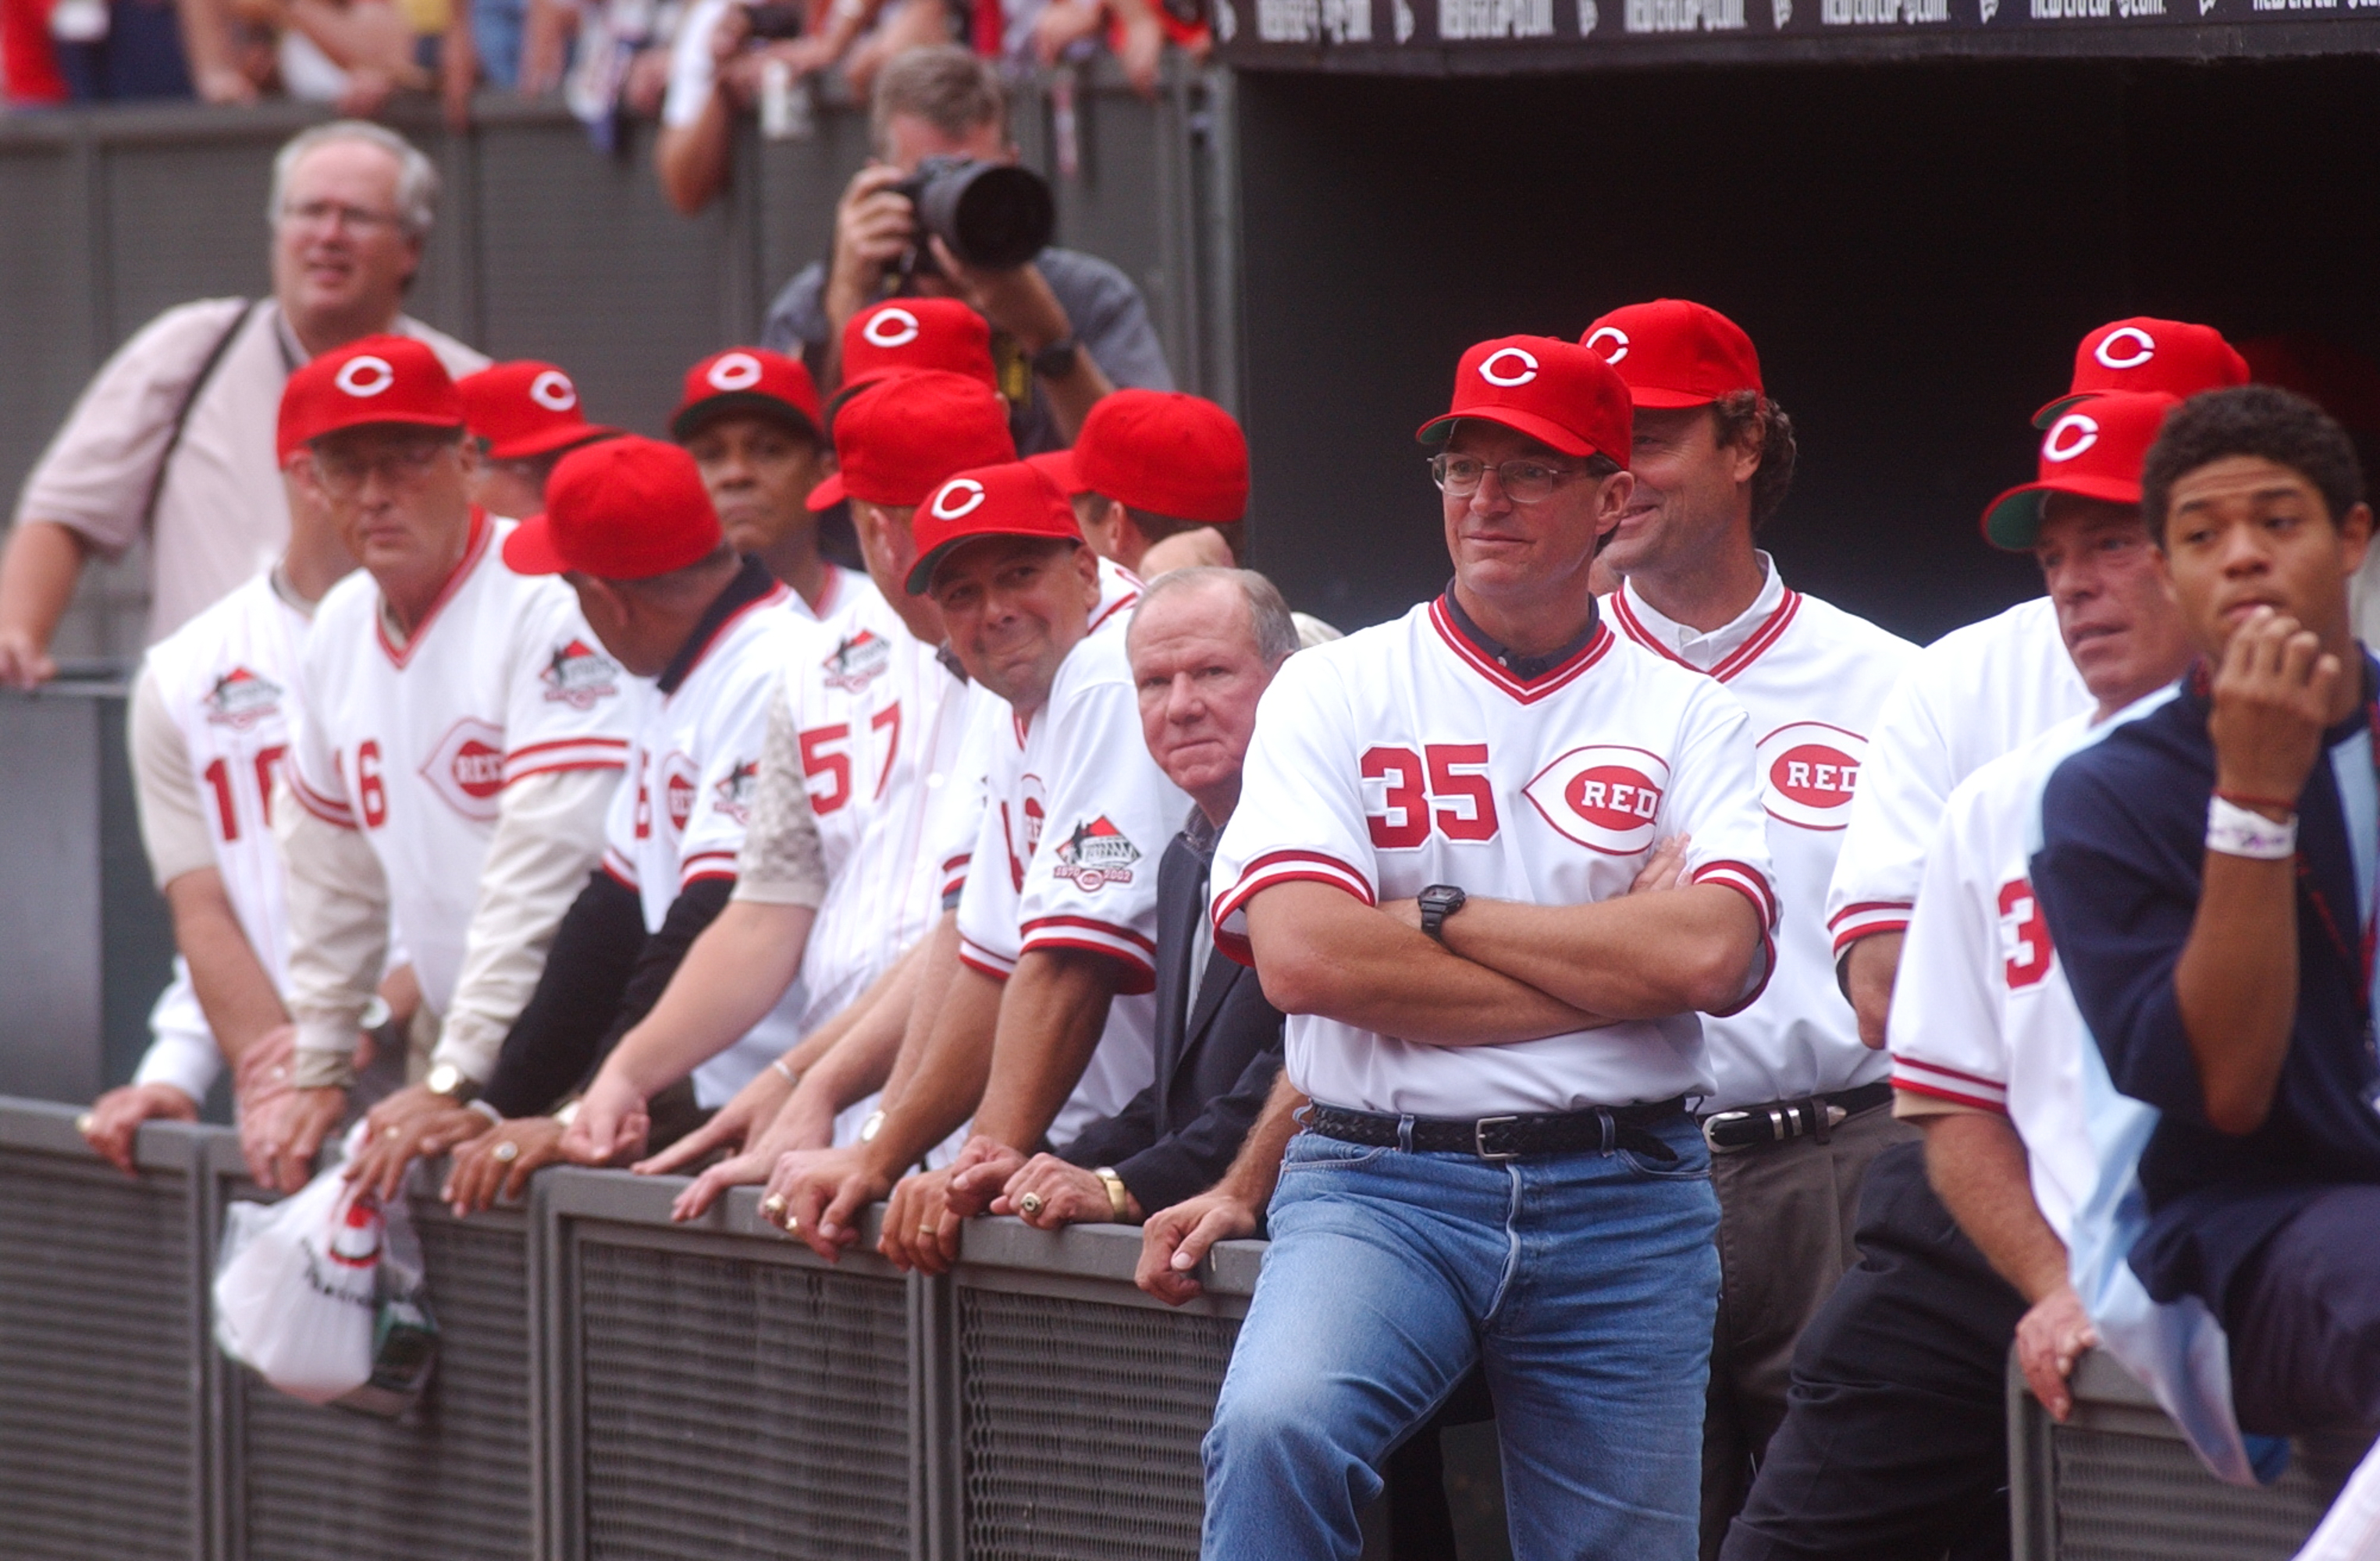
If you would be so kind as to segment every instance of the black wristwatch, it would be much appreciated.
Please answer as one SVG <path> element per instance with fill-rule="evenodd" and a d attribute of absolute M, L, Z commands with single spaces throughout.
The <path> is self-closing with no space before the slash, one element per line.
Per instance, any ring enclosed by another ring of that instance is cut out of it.
<path fill-rule="evenodd" d="M 1443 944 L 1442 926 L 1446 919 L 1462 910 L 1467 902 L 1466 891 L 1458 886 L 1440 884 L 1422 889 L 1417 897 L 1421 931 Z"/>
<path fill-rule="evenodd" d="M 1031 355 L 1029 360 L 1033 373 L 1038 378 L 1050 380 L 1062 379 L 1074 372 L 1079 355 L 1078 342 L 1070 335 L 1048 345 Z"/>

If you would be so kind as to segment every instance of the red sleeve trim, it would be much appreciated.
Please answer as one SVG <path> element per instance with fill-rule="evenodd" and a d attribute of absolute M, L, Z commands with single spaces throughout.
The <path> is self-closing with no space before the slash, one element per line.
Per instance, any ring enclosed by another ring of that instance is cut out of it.
<path fill-rule="evenodd" d="M 322 795 L 305 784 L 292 767 L 287 772 L 292 793 L 308 813 L 334 827 L 351 830 L 357 828 L 356 817 L 352 807 Z"/>
<path fill-rule="evenodd" d="M 1036 918 L 1023 924 L 1020 930 L 1028 948 L 1035 942 L 1035 936 L 1040 929 L 1055 927 L 1077 928 L 1109 935 L 1125 941 L 1153 957 L 1156 950 L 1154 939 L 1128 927 L 1087 917 L 1067 914 L 1055 914 Z"/>
<path fill-rule="evenodd" d="M 1828 926 L 1830 930 L 1837 928 L 1846 918 L 1872 913 L 1890 913 L 1904 914 L 1913 910 L 1913 902 L 1870 902 L 1849 904 L 1828 918 Z"/>
<path fill-rule="evenodd" d="M 1949 1090 L 1912 1083 L 1900 1077 L 1896 1073 L 1891 1081 L 1895 1091 L 1942 1099 L 2005 1117 L 2009 1115 L 2004 1103 L 1992 1101 Z"/>
<path fill-rule="evenodd" d="M 1234 962 L 1250 969 L 1256 968 L 1252 947 L 1246 938 L 1239 935 L 1218 931 L 1213 934 L 1216 949 Z"/>
<path fill-rule="evenodd" d="M 1009 979 L 1010 972 L 996 966 L 971 953 L 967 946 L 963 943 L 959 951 L 959 959 L 964 966 L 1003 984 Z"/>
<path fill-rule="evenodd" d="M 1720 859 L 1706 863 L 1693 873 L 1692 881 L 1697 884 L 1715 883 L 1735 889 L 1750 899 L 1760 914 L 1764 929 L 1773 928 L 1777 924 L 1779 908 L 1767 877 L 1747 864 L 1729 859 Z"/>
<path fill-rule="evenodd" d="M 1860 925 L 1839 932 L 1834 938 L 1832 952 L 1839 962 L 1852 945 L 1866 938 L 1888 933 L 1905 932 L 1909 923 L 1904 919 Z"/>
<path fill-rule="evenodd" d="M 625 760 L 620 758 L 558 762 L 520 769 L 508 768 L 499 789 L 507 789 L 520 780 L 540 775 L 585 770 L 619 771 L 625 769 Z"/>
<path fill-rule="evenodd" d="M 1342 861 L 1320 853 L 1286 850 L 1265 853 L 1250 861 L 1243 870 L 1236 885 L 1213 907 L 1211 920 L 1220 947 L 1222 924 L 1244 910 L 1247 902 L 1264 889 L 1290 881 L 1312 881 L 1330 885 L 1370 907 L 1378 904 L 1367 876 Z"/>
<path fill-rule="evenodd" d="M 1026 949 L 1026 953 L 1058 950 L 1085 953 L 1099 956 L 1121 967 L 1123 974 L 1115 990 L 1119 996 L 1138 996 L 1153 991 L 1155 984 L 1153 968 L 1124 954 L 1111 945 L 1083 939 L 1051 937 L 1037 939 Z"/>
<path fill-rule="evenodd" d="M 1764 922 L 1759 931 L 1763 968 L 1760 979 L 1751 991 L 1729 1008 L 1709 1011 L 1713 1018 L 1727 1018 L 1742 1012 L 1758 1001 L 1774 975 L 1777 962 L 1777 950 L 1768 927 Z M 1759 909 L 1759 902 L 1731 876 L 1709 880 L 1742 894 L 1753 902 L 1756 913 Z"/>
<path fill-rule="evenodd" d="M 1899 1066 L 1919 1068 L 1929 1073 L 1940 1073 L 1954 1079 L 2004 1092 L 2007 1087 L 2006 1082 L 1952 1068 L 1926 1059 L 1895 1053 L 1895 1061 Z M 1896 1077 L 1896 1085 L 1900 1083 Z"/>

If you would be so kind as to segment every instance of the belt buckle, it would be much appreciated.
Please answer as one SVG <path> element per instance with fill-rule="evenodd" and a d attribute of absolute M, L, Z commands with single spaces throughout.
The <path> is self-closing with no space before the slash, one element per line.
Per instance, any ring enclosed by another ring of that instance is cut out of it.
<path fill-rule="evenodd" d="M 1476 1119 L 1474 1125 L 1475 1153 L 1479 1159 L 1494 1162 L 1509 1161 L 1519 1157 L 1518 1152 L 1496 1153 L 1488 1151 L 1485 1145 L 1486 1135 L 1488 1129 L 1493 1126 L 1516 1123 L 1520 1119 L 1517 1115 Z"/>
<path fill-rule="evenodd" d="M 1754 1113 L 1741 1109 L 1731 1109 L 1715 1113 L 1702 1120 L 1701 1127 L 1702 1133 L 1710 1151 L 1715 1154 L 1734 1154 L 1753 1146 L 1748 1144 L 1723 1144 L 1718 1141 L 1715 1130 L 1722 1124 L 1731 1124 L 1751 1119 Z"/>

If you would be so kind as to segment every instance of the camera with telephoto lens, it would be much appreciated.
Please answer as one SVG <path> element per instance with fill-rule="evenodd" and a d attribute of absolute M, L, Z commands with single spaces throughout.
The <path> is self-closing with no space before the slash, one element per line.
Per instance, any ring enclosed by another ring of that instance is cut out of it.
<path fill-rule="evenodd" d="M 898 270 L 903 277 L 940 272 L 925 236 L 939 236 L 962 263 L 983 270 L 1012 271 L 1027 264 L 1049 245 L 1055 229 L 1054 200 L 1047 181 L 1025 167 L 952 156 L 924 158 L 911 177 L 892 188 L 913 202 L 920 235 L 904 255 Z"/>

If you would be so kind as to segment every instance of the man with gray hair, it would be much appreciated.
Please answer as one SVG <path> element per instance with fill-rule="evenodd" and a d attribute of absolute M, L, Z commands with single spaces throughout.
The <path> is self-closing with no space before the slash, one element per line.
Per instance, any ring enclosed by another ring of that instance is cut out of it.
<path fill-rule="evenodd" d="M 805 357 L 822 388 L 832 393 L 841 378 L 835 357 L 850 317 L 892 292 L 958 297 L 983 315 L 991 328 L 1000 387 L 1012 405 L 1012 429 L 1020 456 L 1070 445 L 1092 405 L 1114 387 L 1172 390 L 1172 375 L 1140 291 L 1123 271 L 1104 260 L 1052 246 L 1021 267 L 1002 272 L 965 265 L 920 230 L 913 202 L 900 188 L 929 156 L 1014 163 L 1019 155 L 1009 133 L 1007 95 L 993 67 L 962 47 L 916 48 L 895 57 L 877 80 L 871 105 L 872 160 L 852 179 L 838 206 L 829 262 L 814 262 L 796 275 L 771 306 L 761 345 Z M 919 261 L 905 278 L 897 267 L 913 248 Z"/>
<path fill-rule="evenodd" d="M 1078 1222 L 1135 1222 L 1210 1188 L 1232 1163 L 1280 1071 L 1283 1022 L 1251 969 L 1214 955 L 1212 930 L 1204 912 L 1215 841 L 1238 802 L 1244 761 L 1261 696 L 1301 637 L 1278 589 L 1261 574 L 1198 565 L 1170 572 L 1146 587 L 1128 627 L 1126 643 L 1145 743 L 1161 768 L 1196 804 L 1159 866 L 1154 1078 L 1121 1112 L 1091 1123 L 1059 1154 L 1010 1155 L 965 1173 L 965 1187 L 979 1198 L 997 1188 L 991 1209 L 1045 1228 Z"/>
<path fill-rule="evenodd" d="M 122 346 L 94 377 L 26 482 L 0 570 L 0 684 L 30 688 L 55 674 L 50 645 L 85 563 L 95 553 L 112 561 L 146 538 L 152 601 L 144 643 L 153 643 L 266 567 L 286 545 L 290 519 L 276 457 L 275 419 L 287 375 L 314 357 L 370 334 L 396 332 L 424 339 L 456 377 L 486 367 L 487 357 L 399 312 L 403 296 L 419 266 L 439 189 L 435 166 L 400 136 L 377 125 L 345 120 L 304 130 L 277 153 L 270 204 L 272 294 L 268 299 L 211 298 L 169 309 Z"/>

